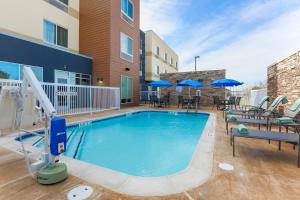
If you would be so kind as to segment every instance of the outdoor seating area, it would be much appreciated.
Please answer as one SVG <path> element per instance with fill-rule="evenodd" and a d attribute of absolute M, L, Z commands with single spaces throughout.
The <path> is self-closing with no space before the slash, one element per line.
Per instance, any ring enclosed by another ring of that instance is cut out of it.
<path fill-rule="evenodd" d="M 230 143 L 233 147 L 233 156 L 235 156 L 235 138 L 239 137 L 257 139 L 268 140 L 270 145 L 270 141 L 277 141 L 279 151 L 281 151 L 282 142 L 290 143 L 295 151 L 297 145 L 298 147 L 298 160 L 297 164 L 300 169 L 300 160 L 299 156 L 300 150 L 299 143 L 300 145 L 300 138 L 299 133 L 300 123 L 298 119 L 300 112 L 300 99 L 296 100 L 293 104 L 285 109 L 284 113 L 278 112 L 278 106 L 288 103 L 287 97 L 282 95 L 273 100 L 270 104 L 267 109 L 263 109 L 262 107 L 270 98 L 267 96 L 261 99 L 261 102 L 256 106 L 249 107 L 249 110 L 234 110 L 233 111 L 231 107 L 227 107 L 224 112 L 225 116 L 226 129 L 227 135 L 230 131 Z M 251 127 L 256 126 L 258 130 L 251 128 L 249 128 L 245 125 L 250 125 Z M 261 130 L 261 126 L 265 126 L 265 130 Z M 276 130 L 278 131 L 272 131 L 272 128 Z"/>

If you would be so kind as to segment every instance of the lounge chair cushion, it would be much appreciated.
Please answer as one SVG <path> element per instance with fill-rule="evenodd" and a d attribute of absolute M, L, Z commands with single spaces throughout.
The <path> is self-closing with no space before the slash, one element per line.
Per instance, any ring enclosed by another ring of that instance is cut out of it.
<path fill-rule="evenodd" d="M 276 124 L 280 124 L 278 125 L 283 124 L 290 124 L 294 123 L 293 119 L 289 117 L 282 117 L 280 118 L 276 118 L 275 120 Z"/>
<path fill-rule="evenodd" d="M 233 116 L 230 116 L 228 119 L 229 122 L 236 122 L 237 120 L 237 118 Z"/>
<path fill-rule="evenodd" d="M 240 124 L 237 128 L 240 134 L 248 134 L 248 129 L 244 124 Z"/>

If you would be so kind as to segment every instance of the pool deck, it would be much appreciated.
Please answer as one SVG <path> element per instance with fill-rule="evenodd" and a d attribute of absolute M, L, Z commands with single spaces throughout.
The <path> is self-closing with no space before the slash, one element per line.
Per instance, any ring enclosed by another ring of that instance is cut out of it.
<path fill-rule="evenodd" d="M 189 200 L 196 199 L 214 200 L 219 199 L 242 200 L 253 199 L 273 200 L 286 199 L 298 199 L 300 195 L 300 170 L 297 166 L 297 153 L 290 144 L 282 144 L 282 151 L 278 151 L 277 143 L 273 142 L 269 145 L 267 141 L 254 140 L 242 138 L 237 140 L 236 145 L 236 157 L 232 158 L 232 149 L 229 143 L 229 136 L 226 135 L 225 127 L 225 123 L 221 112 L 213 111 L 216 115 L 217 119 L 215 137 L 213 168 L 212 174 L 208 181 L 198 187 L 176 195 L 160 197 L 137 197 L 119 194 L 108 190 L 103 187 L 88 182 L 74 176 L 70 176 L 65 182 L 51 186 L 43 186 L 38 184 L 28 175 L 24 159 L 19 155 L 0 146 L 0 199 L 31 199 L 66 199 L 67 192 L 79 184 L 87 184 L 93 187 L 94 191 L 93 195 L 90 199 L 124 200 L 131 199 L 137 200 L 139 199 L 152 200 L 161 199 L 166 200 L 185 199 Z M 68 122 L 72 122 L 79 121 L 106 116 L 123 112 L 133 111 L 143 109 L 149 107 L 135 107 L 120 110 L 122 111 L 111 111 L 103 113 L 68 118 Z M 234 166 L 234 171 L 223 171 L 217 166 L 223 162 L 228 163 Z M 209 109 L 203 109 L 200 111 L 213 112 Z"/>

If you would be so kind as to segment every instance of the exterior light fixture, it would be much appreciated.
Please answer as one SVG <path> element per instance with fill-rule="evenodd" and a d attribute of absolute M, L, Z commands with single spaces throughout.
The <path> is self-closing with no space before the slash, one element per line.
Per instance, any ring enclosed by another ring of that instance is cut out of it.
<path fill-rule="evenodd" d="M 103 80 L 105 80 L 101 77 L 99 77 L 98 76 L 97 81 L 99 84 L 103 84 Z"/>
<path fill-rule="evenodd" d="M 199 57 L 201 56 L 195 56 L 195 73 L 197 70 L 197 59 L 201 58 Z"/>

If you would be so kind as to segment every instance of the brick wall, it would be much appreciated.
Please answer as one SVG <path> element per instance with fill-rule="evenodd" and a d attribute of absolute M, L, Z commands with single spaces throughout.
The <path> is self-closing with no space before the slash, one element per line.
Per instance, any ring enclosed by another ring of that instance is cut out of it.
<path fill-rule="evenodd" d="M 173 83 L 173 87 L 165 89 L 162 89 L 162 94 L 165 94 L 169 91 L 171 94 L 171 103 L 173 104 L 177 104 L 177 97 L 178 95 L 176 91 L 176 87 L 177 81 L 189 79 L 202 81 L 201 82 L 204 84 L 204 88 L 201 88 L 201 105 L 206 105 L 204 106 L 212 105 L 213 100 L 212 96 L 218 96 L 222 98 L 224 98 L 225 91 L 224 88 L 213 88 L 209 86 L 210 83 L 215 80 L 224 79 L 226 76 L 226 71 L 224 70 L 212 70 L 208 71 L 186 72 L 171 73 L 163 74 L 160 75 L 160 79 L 163 80 Z M 186 96 L 188 95 L 189 91 L 188 87 L 183 87 L 183 95 Z M 195 88 L 191 88 L 191 94 L 195 96 Z"/>
<path fill-rule="evenodd" d="M 268 67 L 268 95 L 272 97 L 272 98 L 276 98 L 279 95 L 285 95 L 287 96 L 289 101 L 288 105 L 290 105 L 294 103 L 296 99 L 300 98 L 300 51 L 296 53 L 283 60 L 272 65 Z"/>

